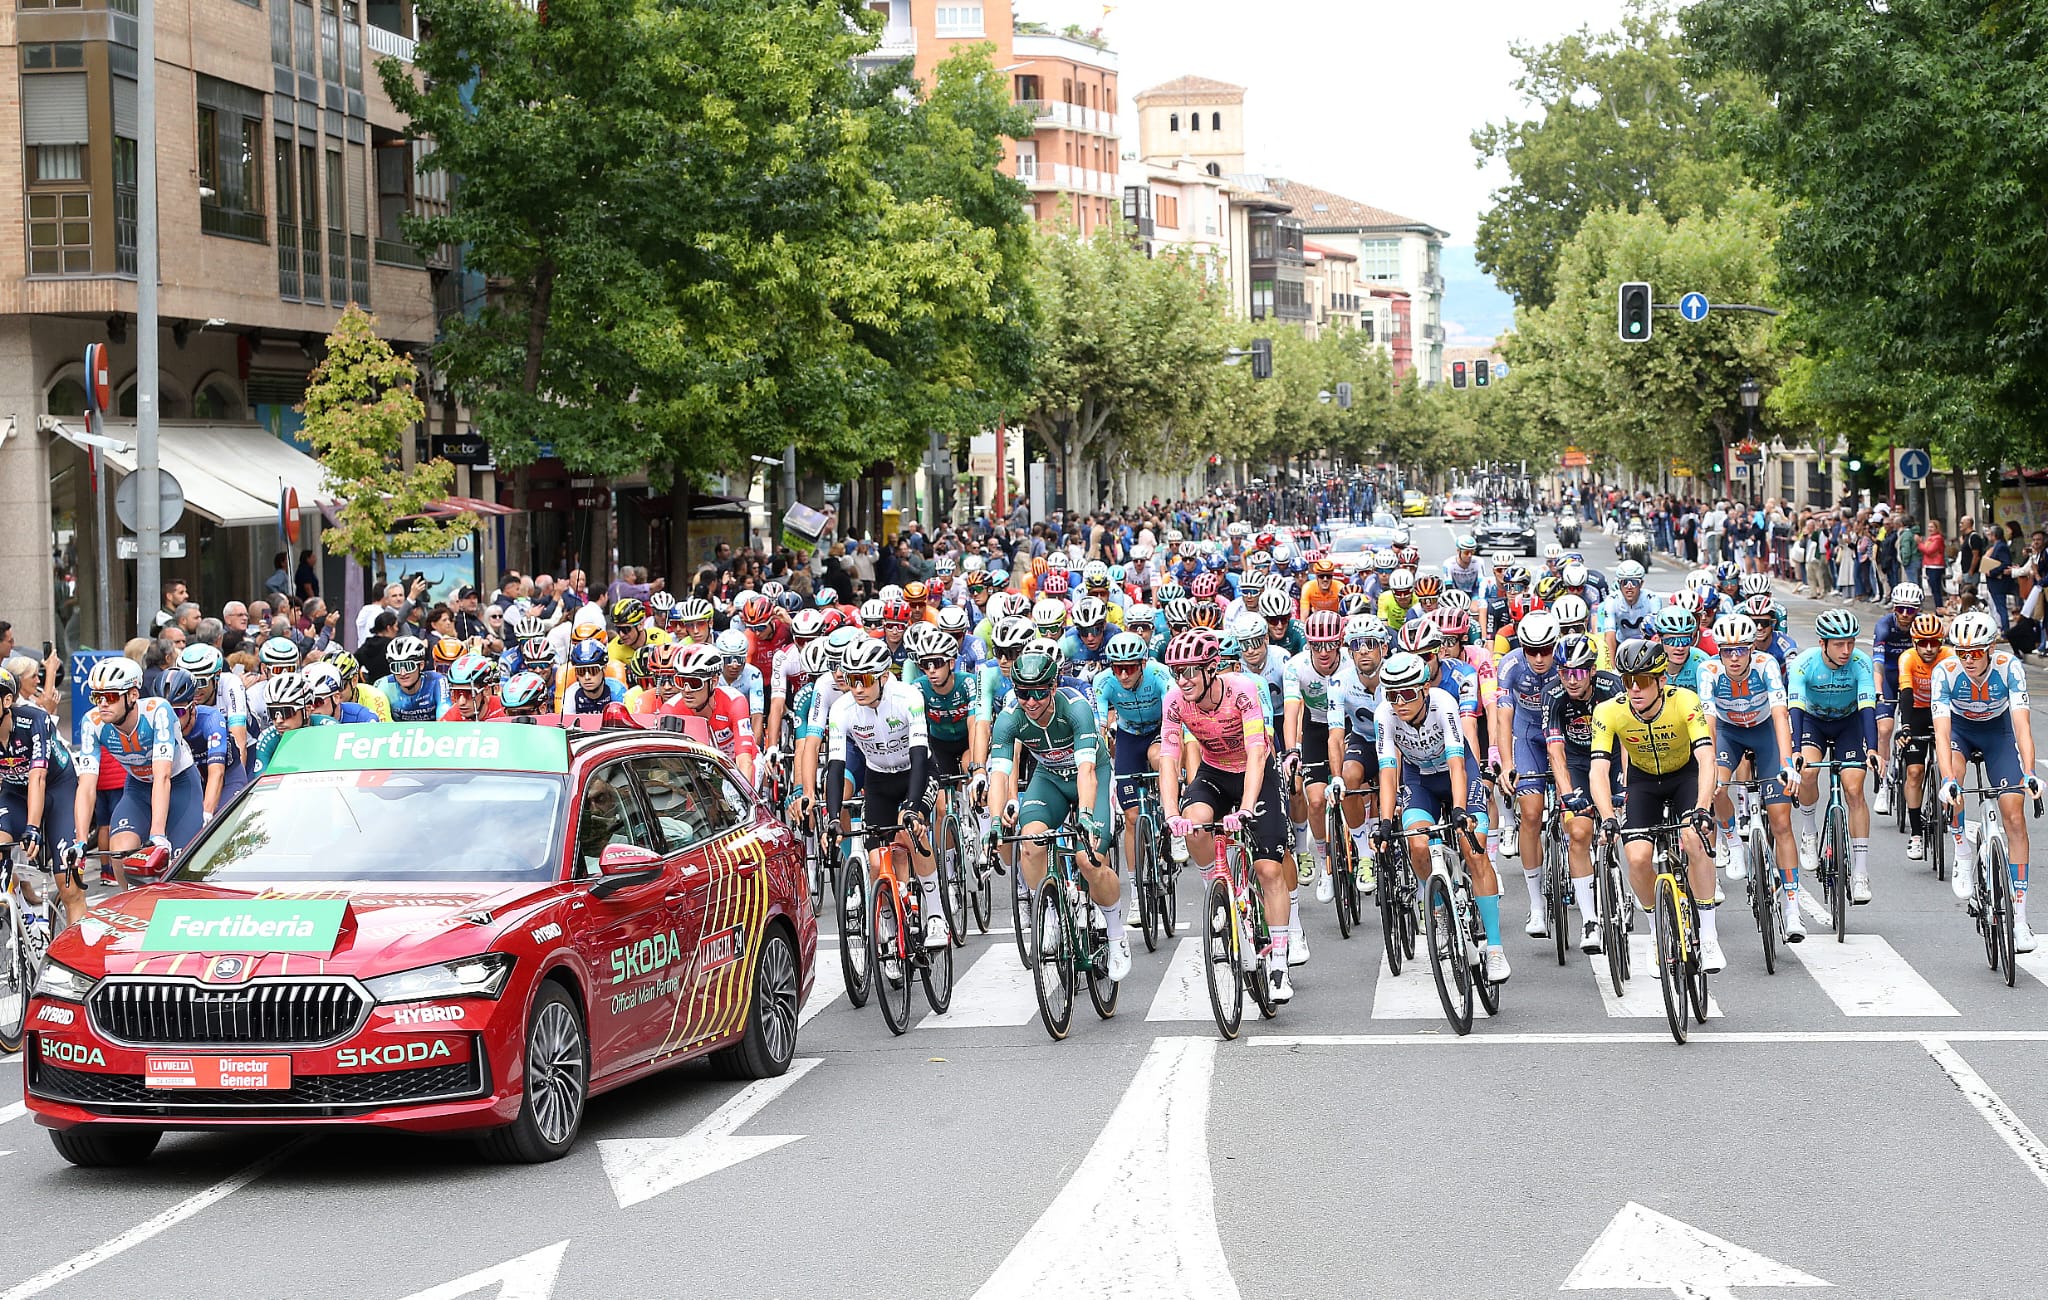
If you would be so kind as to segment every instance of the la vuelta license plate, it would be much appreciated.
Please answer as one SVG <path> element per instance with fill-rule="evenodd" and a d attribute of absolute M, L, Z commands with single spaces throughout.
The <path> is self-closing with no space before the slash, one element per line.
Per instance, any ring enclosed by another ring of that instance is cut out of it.
<path fill-rule="evenodd" d="M 291 1087 L 290 1057 L 281 1056 L 149 1056 L 145 1064 L 145 1087 L 152 1089 L 241 1090 L 282 1090 Z"/>

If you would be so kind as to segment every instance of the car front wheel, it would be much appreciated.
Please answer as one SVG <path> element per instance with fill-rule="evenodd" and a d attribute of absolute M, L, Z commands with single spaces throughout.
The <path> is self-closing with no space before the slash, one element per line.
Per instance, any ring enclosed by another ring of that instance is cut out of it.
<path fill-rule="evenodd" d="M 800 1004 L 800 977 L 795 943 L 779 925 L 766 931 L 755 972 L 753 1000 L 742 1041 L 715 1054 L 714 1067 L 730 1078 L 757 1079 L 779 1076 L 788 1070 L 796 1049 Z"/>
<path fill-rule="evenodd" d="M 52 1144 L 63 1159 L 75 1166 L 89 1168 L 131 1166 L 147 1160 L 157 1147 L 163 1135 L 161 1130 L 107 1125 L 84 1125 L 71 1128 L 48 1130 Z"/>
<path fill-rule="evenodd" d="M 590 1055 L 587 1033 L 575 1003 L 557 982 L 544 983 L 527 1022 L 521 1109 L 513 1124 L 484 1134 L 478 1141 L 488 1157 L 508 1163 L 543 1163 L 561 1158 L 571 1149 L 578 1134 L 588 1094 Z"/>

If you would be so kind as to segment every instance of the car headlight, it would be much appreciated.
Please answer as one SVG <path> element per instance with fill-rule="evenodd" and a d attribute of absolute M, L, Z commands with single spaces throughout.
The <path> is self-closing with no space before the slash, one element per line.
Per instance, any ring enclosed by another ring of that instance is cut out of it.
<path fill-rule="evenodd" d="M 58 962 L 47 959 L 34 987 L 34 996 L 43 996 L 78 1002 L 84 1001 L 96 983 L 93 979 Z"/>
<path fill-rule="evenodd" d="M 462 997 L 496 998 L 501 994 L 513 967 L 514 959 L 510 954 L 487 953 L 386 975 L 364 981 L 365 987 L 379 1003 Z"/>

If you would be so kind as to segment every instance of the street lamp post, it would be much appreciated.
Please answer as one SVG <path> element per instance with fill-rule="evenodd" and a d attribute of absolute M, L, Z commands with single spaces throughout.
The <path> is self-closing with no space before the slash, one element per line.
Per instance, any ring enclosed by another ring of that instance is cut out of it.
<path fill-rule="evenodd" d="M 1745 422 L 1745 435 L 1748 440 L 1755 442 L 1758 426 L 1758 411 L 1761 395 L 1761 387 L 1753 377 L 1745 377 L 1738 389 Z M 1760 457 L 1749 465 L 1750 494 L 1753 506 L 1760 506 L 1762 498 L 1758 481 L 1762 462 Z"/>

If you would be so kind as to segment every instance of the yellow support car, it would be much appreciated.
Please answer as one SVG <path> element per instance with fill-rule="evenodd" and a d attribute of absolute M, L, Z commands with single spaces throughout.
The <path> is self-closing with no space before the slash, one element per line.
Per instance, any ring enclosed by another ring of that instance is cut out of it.
<path fill-rule="evenodd" d="M 1405 517 L 1425 516 L 1428 512 L 1428 499 L 1424 493 L 1414 489 L 1408 489 L 1403 492 L 1402 513 Z"/>

